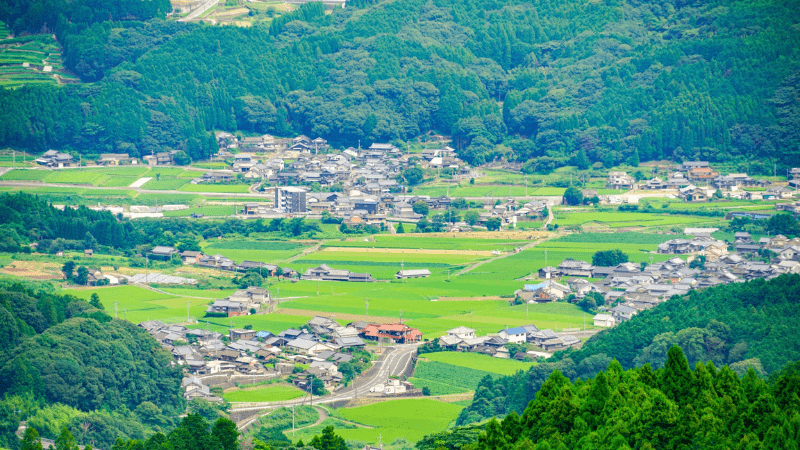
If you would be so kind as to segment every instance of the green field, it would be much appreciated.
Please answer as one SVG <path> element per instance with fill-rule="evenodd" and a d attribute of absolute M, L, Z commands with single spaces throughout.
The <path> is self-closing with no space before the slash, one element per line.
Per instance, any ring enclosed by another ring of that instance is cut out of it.
<path fill-rule="evenodd" d="M 436 361 L 432 361 L 418 360 L 413 376 L 409 380 L 416 388 L 420 389 L 427 386 L 431 391 L 431 395 L 444 395 L 462 393 L 474 391 L 481 379 L 488 375 L 497 377 L 497 375 L 486 371 L 482 369 L 476 369 L 457 366 Z M 419 358 L 427 358 L 428 354 L 423 354 Z"/>
<path fill-rule="evenodd" d="M 375 427 L 371 429 L 361 428 L 355 429 L 337 430 L 337 434 L 348 440 L 354 440 L 376 445 L 380 436 L 384 442 L 390 443 L 396 439 L 403 438 L 412 444 L 427 435 L 443 431 L 455 420 L 463 407 L 430 399 L 404 399 L 385 402 L 354 408 L 340 410 L 341 415 L 348 420 Z"/>
<path fill-rule="evenodd" d="M 283 401 L 290 400 L 305 396 L 305 392 L 293 386 L 283 385 L 270 385 L 270 386 L 225 392 L 223 398 L 229 402 L 260 402 Z"/>
<path fill-rule="evenodd" d="M 93 181 L 102 176 L 102 173 L 95 171 L 87 171 L 79 169 L 62 169 L 60 170 L 52 171 L 50 175 L 44 178 L 43 181 L 50 183 L 83 184 L 91 184 Z"/>
<path fill-rule="evenodd" d="M 307 247 L 300 243 L 284 241 L 249 241 L 220 241 L 202 245 L 203 251 L 208 254 L 221 254 L 238 262 L 245 260 L 256 261 L 275 264 L 300 253 Z M 219 207 L 231 211 L 232 207 Z"/>
<path fill-rule="evenodd" d="M 531 186 L 526 190 L 525 186 L 487 185 L 474 185 L 464 184 L 463 186 L 431 185 L 427 185 L 414 188 L 413 194 L 420 195 L 435 196 L 448 195 L 452 197 L 480 197 L 495 198 L 534 196 L 562 196 L 566 188 L 543 187 L 535 188 Z"/>
<path fill-rule="evenodd" d="M 526 371 L 536 363 L 530 362 L 522 362 L 512 359 L 501 359 L 476 353 L 448 352 L 438 352 L 434 353 L 428 353 L 420 356 L 427 359 L 455 366 L 484 371 L 490 372 L 502 375 L 511 375 L 521 370 Z"/>
<path fill-rule="evenodd" d="M 3 175 L 0 180 L 9 181 L 19 181 L 42 180 L 50 175 L 51 175 L 52 171 L 46 170 L 14 169 L 8 172 Z"/>
<path fill-rule="evenodd" d="M 610 228 L 639 227 L 651 228 L 658 227 L 667 227 L 676 225 L 683 226 L 698 226 L 720 222 L 719 218 L 696 216 L 662 214 L 630 212 L 607 212 L 579 210 L 573 211 L 560 209 L 556 211 L 556 218 L 555 223 L 562 227 L 576 227 L 596 223 Z"/>
<path fill-rule="evenodd" d="M 249 185 L 235 184 L 185 184 L 178 190 L 189 192 L 200 192 L 223 193 L 249 193 Z"/>
<path fill-rule="evenodd" d="M 187 217 L 194 213 L 195 214 L 202 214 L 206 216 L 230 216 L 236 213 L 236 211 L 241 207 L 233 206 L 226 206 L 213 205 L 209 206 L 191 207 L 188 209 L 173 211 L 164 211 L 164 217 Z"/>
<path fill-rule="evenodd" d="M 341 241 L 326 241 L 322 247 L 347 247 L 370 248 L 390 248 L 423 249 L 465 250 L 486 251 L 499 250 L 504 251 L 510 251 L 517 247 L 526 245 L 531 242 L 527 240 L 499 239 L 488 239 L 470 238 L 466 235 L 458 234 L 456 238 L 446 237 L 435 237 L 416 234 L 410 235 L 376 235 L 373 240 L 364 241 L 364 239 Z"/>
<path fill-rule="evenodd" d="M 189 182 L 189 180 L 184 178 L 163 178 L 159 179 L 153 178 L 142 186 L 142 189 L 155 190 L 177 190 Z"/>

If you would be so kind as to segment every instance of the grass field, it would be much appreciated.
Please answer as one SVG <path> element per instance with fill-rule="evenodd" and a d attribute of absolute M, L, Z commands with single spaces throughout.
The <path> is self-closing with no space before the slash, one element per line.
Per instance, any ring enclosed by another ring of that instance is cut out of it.
<path fill-rule="evenodd" d="M 48 170 L 36 170 L 20 169 L 16 169 L 8 172 L 3 175 L 0 179 L 6 181 L 19 181 L 42 180 L 50 175 L 51 175 L 52 171 Z"/>
<path fill-rule="evenodd" d="M 375 235 L 374 240 L 364 241 L 363 239 L 342 241 L 327 241 L 322 245 L 326 247 L 386 248 L 415 249 L 475 250 L 480 251 L 491 251 L 495 250 L 510 251 L 517 247 L 529 244 L 530 240 L 518 239 L 484 239 L 470 238 L 459 234 L 456 238 L 448 237 L 433 237 L 415 234 L 405 235 Z"/>
<path fill-rule="evenodd" d="M 348 420 L 375 427 L 371 429 L 361 428 L 355 429 L 337 430 L 337 434 L 348 440 L 356 440 L 376 445 L 380 436 L 384 442 L 390 442 L 402 438 L 413 444 L 427 435 L 445 430 L 457 417 L 463 407 L 430 399 L 404 399 L 380 403 L 354 408 L 340 410 L 341 415 Z"/>
<path fill-rule="evenodd" d="M 189 192 L 201 192 L 224 193 L 245 193 L 249 192 L 249 185 L 231 184 L 185 184 L 178 190 Z"/>
<path fill-rule="evenodd" d="M 596 223 L 610 228 L 639 227 L 649 228 L 674 226 L 675 225 L 685 226 L 689 225 L 696 226 L 720 222 L 719 218 L 695 216 L 629 212 L 605 212 L 581 210 L 573 211 L 560 209 L 555 212 L 556 218 L 555 223 L 562 227 L 578 227 Z"/>
<path fill-rule="evenodd" d="M 239 207 L 233 206 L 226 206 L 210 205 L 212 206 L 191 207 L 187 209 L 175 211 L 164 211 L 164 217 L 187 217 L 194 213 L 197 214 L 202 214 L 206 216 L 230 216 L 234 214 Z"/>
<path fill-rule="evenodd" d="M 260 402 L 281 401 L 290 400 L 304 396 L 305 392 L 293 386 L 283 385 L 269 385 L 271 386 L 243 389 L 238 389 L 223 393 L 223 398 L 229 402 Z"/>
<path fill-rule="evenodd" d="M 153 178 L 142 186 L 142 189 L 155 190 L 177 190 L 186 184 L 189 183 L 189 179 L 183 178 L 165 178 L 159 179 Z"/>
<path fill-rule="evenodd" d="M 265 262 L 266 263 L 277 263 L 300 253 L 307 247 L 300 243 L 283 241 L 249 241 L 223 241 L 213 242 L 209 244 L 205 243 L 202 247 L 204 252 L 211 254 L 221 254 L 238 262 L 245 260 Z M 221 208 L 227 208 L 229 212 L 233 207 L 218 207 Z"/>
<path fill-rule="evenodd" d="M 413 376 L 409 380 L 417 388 L 429 387 L 431 391 L 431 395 L 444 395 L 462 393 L 474 391 L 481 379 L 488 375 L 497 377 L 497 375 L 481 369 L 477 369 L 462 367 L 435 361 L 418 360 Z M 419 355 L 422 358 L 426 358 L 430 354 Z"/>
<path fill-rule="evenodd" d="M 512 359 L 500 359 L 489 356 L 476 353 L 446 352 L 437 352 L 421 355 L 423 358 L 455 366 L 484 371 L 490 372 L 502 375 L 511 375 L 521 370 L 526 371 L 536 363 L 529 362 L 522 362 Z"/>

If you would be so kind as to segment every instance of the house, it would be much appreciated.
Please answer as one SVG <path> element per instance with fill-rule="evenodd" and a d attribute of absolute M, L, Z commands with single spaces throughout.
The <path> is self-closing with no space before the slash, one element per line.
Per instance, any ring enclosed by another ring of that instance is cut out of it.
<path fill-rule="evenodd" d="M 458 327 L 447 331 L 447 336 L 454 336 L 460 339 L 470 339 L 475 338 L 475 330 L 464 326 L 460 326 Z"/>
<path fill-rule="evenodd" d="M 611 171 L 609 174 L 606 187 L 610 189 L 632 189 L 635 183 L 635 179 L 623 171 Z"/>
<path fill-rule="evenodd" d="M 592 275 L 593 266 L 585 261 L 566 259 L 559 264 L 558 269 L 559 274 L 563 276 L 568 276 L 591 277 Z"/>
<path fill-rule="evenodd" d="M 618 305 L 610 310 L 614 319 L 620 322 L 626 321 L 630 319 L 639 312 L 635 309 L 626 305 Z"/>
<path fill-rule="evenodd" d="M 710 167 L 707 166 L 703 167 L 695 167 L 691 169 L 687 172 L 687 178 L 692 181 L 699 181 L 710 182 L 719 176 L 719 173 L 713 170 Z"/>
<path fill-rule="evenodd" d="M 159 259 L 168 260 L 173 256 L 171 255 L 178 253 L 176 249 L 172 247 L 162 246 L 156 246 L 148 253 L 151 255 Z"/>
<path fill-rule="evenodd" d="M 700 168 L 709 168 L 709 161 L 686 161 L 677 167 L 679 171 L 687 172 L 693 169 Z"/>
<path fill-rule="evenodd" d="M 594 326 L 605 327 L 613 327 L 616 325 L 616 321 L 612 315 L 606 314 L 598 314 L 593 317 L 593 322 Z"/>
<path fill-rule="evenodd" d="M 641 189 L 652 190 L 659 190 L 666 189 L 670 186 L 660 178 L 656 177 L 650 180 L 649 180 L 644 184 L 640 186 Z"/>
<path fill-rule="evenodd" d="M 518 344 L 526 342 L 528 331 L 523 327 L 516 327 L 514 328 L 507 328 L 498 332 L 499 336 L 509 342 Z"/>
<path fill-rule="evenodd" d="M 203 256 L 203 253 L 198 251 L 188 251 L 188 250 L 181 253 L 181 258 L 184 264 L 190 265 L 197 264 L 199 261 L 201 256 Z"/>
<path fill-rule="evenodd" d="M 248 314 L 248 310 L 245 304 L 240 302 L 219 299 L 214 302 L 214 303 L 207 308 L 206 313 L 225 315 L 227 317 L 234 317 Z"/>
<path fill-rule="evenodd" d="M 92 257 L 93 255 L 93 250 L 91 249 L 85 249 L 84 252 L 84 257 Z"/>
<path fill-rule="evenodd" d="M 52 168 L 59 168 L 68 167 L 72 165 L 72 157 L 68 154 L 64 153 L 54 150 L 49 150 L 40 157 L 35 160 L 36 163 Z"/>
<path fill-rule="evenodd" d="M 369 273 L 354 273 L 347 270 L 339 270 L 331 268 L 325 264 L 323 264 L 315 268 L 309 268 L 301 278 L 305 280 L 336 281 L 365 282 L 374 282 L 376 281 Z"/>
<path fill-rule="evenodd" d="M 297 338 L 287 343 L 285 347 L 287 350 L 301 354 L 313 356 L 327 350 L 335 350 L 335 347 L 326 343 L 317 342 L 303 338 Z"/>
<path fill-rule="evenodd" d="M 396 279 L 402 279 L 419 278 L 430 277 L 431 273 L 428 269 L 419 269 L 415 270 L 404 270 L 398 271 L 396 275 Z"/>
<path fill-rule="evenodd" d="M 396 324 L 371 324 L 364 328 L 361 334 L 364 338 L 374 340 L 388 340 L 389 342 L 404 343 L 411 343 L 419 341 L 423 334 L 417 329 L 408 327 L 407 325 L 400 323 Z"/>

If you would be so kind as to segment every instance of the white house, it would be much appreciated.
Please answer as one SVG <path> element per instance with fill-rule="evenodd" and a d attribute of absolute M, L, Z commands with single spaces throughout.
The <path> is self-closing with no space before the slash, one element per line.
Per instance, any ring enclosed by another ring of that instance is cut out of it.
<path fill-rule="evenodd" d="M 523 327 L 517 327 L 513 328 L 508 328 L 500 331 L 499 336 L 509 342 L 518 344 L 525 343 L 526 341 L 527 330 Z"/>
<path fill-rule="evenodd" d="M 598 314 L 593 317 L 593 321 L 595 326 L 604 327 L 613 327 L 617 324 L 613 316 L 606 314 Z"/>
<path fill-rule="evenodd" d="M 475 330 L 464 326 L 460 326 L 458 327 L 447 331 L 448 336 L 452 336 L 457 337 L 461 339 L 470 339 L 475 338 Z"/>

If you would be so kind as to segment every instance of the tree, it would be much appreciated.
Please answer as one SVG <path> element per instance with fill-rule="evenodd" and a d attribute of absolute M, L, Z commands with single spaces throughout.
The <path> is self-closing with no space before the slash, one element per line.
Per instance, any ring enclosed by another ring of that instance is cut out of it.
<path fill-rule="evenodd" d="M 704 255 L 699 255 L 698 257 L 693 260 L 692 261 L 688 266 L 692 269 L 696 269 L 705 270 L 706 256 Z"/>
<path fill-rule="evenodd" d="M 98 309 L 104 310 L 104 308 L 97 293 L 96 292 L 91 295 L 89 303 L 93 306 Z"/>
<path fill-rule="evenodd" d="M 692 376 L 686 357 L 680 347 L 673 345 L 668 352 L 667 360 L 661 375 L 660 385 L 661 389 L 668 398 L 680 404 L 684 404 L 690 402 L 685 393 L 689 392 Z"/>
<path fill-rule="evenodd" d="M 402 222 L 399 222 L 397 228 L 396 227 L 396 232 L 397 234 L 401 234 L 405 233 L 404 227 Z"/>
<path fill-rule="evenodd" d="M 424 217 L 428 215 L 429 211 L 429 207 L 427 203 L 425 201 L 419 200 L 412 205 L 412 210 L 416 213 L 421 215 Z"/>
<path fill-rule="evenodd" d="M 470 226 L 474 225 L 479 222 L 480 217 L 480 213 L 476 210 L 469 210 L 464 213 L 464 221 L 470 225 Z"/>
<path fill-rule="evenodd" d="M 321 436 L 315 436 L 310 443 L 311 447 L 317 450 L 349 450 L 343 438 L 335 434 L 333 426 L 328 426 L 323 429 Z"/>
<path fill-rule="evenodd" d="M 183 166 L 190 165 L 191 161 L 190 157 L 183 151 L 178 151 L 174 156 L 173 158 L 176 165 Z"/>
<path fill-rule="evenodd" d="M 423 396 L 429 396 L 431 395 L 431 391 L 429 387 L 427 386 L 423 386 L 422 388 L 422 392 Z"/>
<path fill-rule="evenodd" d="M 31 427 L 27 427 L 23 436 L 21 445 L 20 450 L 42 450 L 42 445 L 41 440 L 38 433 L 35 429 Z"/>
<path fill-rule="evenodd" d="M 771 216 L 764 228 L 767 231 L 772 234 L 782 234 L 790 237 L 795 235 L 800 234 L 800 226 L 795 218 L 791 214 L 785 213 L 781 213 Z"/>
<path fill-rule="evenodd" d="M 239 435 L 237 427 L 235 423 L 228 419 L 221 417 L 215 421 L 210 434 L 217 439 L 222 445 L 222 450 L 238 450 L 238 437 Z"/>
<path fill-rule="evenodd" d="M 415 186 L 421 183 L 424 179 L 424 175 L 421 169 L 417 167 L 412 168 L 408 169 L 403 172 L 403 177 L 410 186 Z"/>
<path fill-rule="evenodd" d="M 76 265 L 74 261 L 68 261 L 63 265 L 61 270 L 67 280 L 71 280 L 74 275 L 73 271 L 74 272 Z"/>
<path fill-rule="evenodd" d="M 599 251 L 594 254 L 592 258 L 592 265 L 597 266 L 608 267 L 615 266 L 622 263 L 628 262 L 629 259 L 627 255 L 620 250 L 617 249 L 613 250 L 609 250 Z"/>
<path fill-rule="evenodd" d="M 79 450 L 76 440 L 66 427 L 62 429 L 60 434 L 55 441 L 55 450 Z"/>
<path fill-rule="evenodd" d="M 496 217 L 492 217 L 488 219 L 487 218 L 486 224 L 487 230 L 492 231 L 494 231 L 499 230 L 502 224 L 502 220 L 500 218 Z"/>
<path fill-rule="evenodd" d="M 73 280 L 75 284 L 82 285 L 87 285 L 88 281 L 89 270 L 85 266 L 81 266 L 77 268 L 77 273 Z"/>
<path fill-rule="evenodd" d="M 91 233 L 87 231 L 84 238 L 83 245 L 84 249 L 96 249 L 98 244 L 97 240 L 94 237 Z"/>
<path fill-rule="evenodd" d="M 583 201 L 583 195 L 580 190 L 574 187 L 570 187 L 566 189 L 563 197 L 565 204 L 574 206 L 581 205 Z"/>

